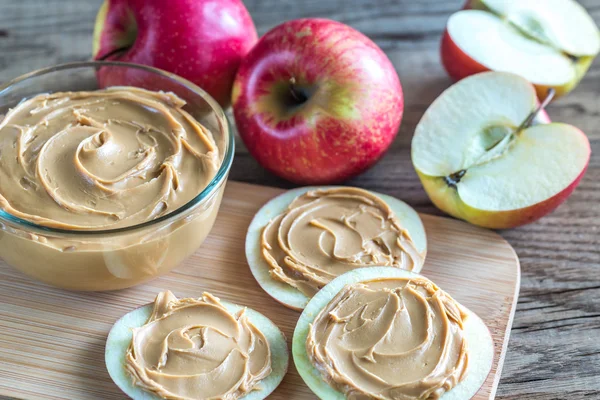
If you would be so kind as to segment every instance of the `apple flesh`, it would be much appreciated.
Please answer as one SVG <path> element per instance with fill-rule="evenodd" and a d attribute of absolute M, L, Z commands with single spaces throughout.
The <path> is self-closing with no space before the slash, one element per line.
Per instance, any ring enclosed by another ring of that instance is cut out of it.
<path fill-rule="evenodd" d="M 325 184 L 343 181 L 369 168 L 383 155 L 397 134 L 403 112 L 403 96 L 400 82 L 393 65 L 381 49 L 363 34 L 341 23 L 325 19 L 299 19 L 283 23 L 265 34 L 242 62 L 235 80 L 232 97 L 234 116 L 239 133 L 250 153 L 266 169 L 290 181 L 301 184 Z"/>
<path fill-rule="evenodd" d="M 491 70 L 515 73 L 524 77 L 535 85 L 541 99 L 549 88 L 554 88 L 558 96 L 566 94 L 576 86 L 585 74 L 593 60 L 600 50 L 600 34 L 596 25 L 585 9 L 573 0 L 550 0 L 541 2 L 537 0 L 468 0 L 464 10 L 451 15 L 442 39 L 441 52 L 442 63 L 451 77 L 456 81 L 477 73 Z"/>
<path fill-rule="evenodd" d="M 174 73 L 194 83 L 204 89 L 223 106 L 229 105 L 232 85 L 239 63 L 257 41 L 257 34 L 250 15 L 240 0 L 171 0 L 167 1 L 151 0 L 105 0 L 97 16 L 94 33 L 93 57 L 97 60 L 115 60 L 148 65 Z M 99 74 L 100 86 L 131 85 L 131 80 L 139 82 L 147 79 L 133 76 L 124 69 L 109 69 L 110 73 Z"/>
<path fill-rule="evenodd" d="M 430 106 L 417 126 L 412 143 L 412 161 L 427 193 L 437 207 L 448 214 L 480 226 L 497 229 L 514 227 L 534 221 L 552 211 L 570 195 L 582 178 L 588 164 L 591 151 L 589 141 L 583 132 L 572 126 L 560 123 L 546 123 L 547 117 L 544 113 L 535 126 L 523 127 L 523 123 L 538 106 L 535 88 L 523 78 L 514 74 L 498 72 L 485 72 L 462 80 L 448 89 Z"/>

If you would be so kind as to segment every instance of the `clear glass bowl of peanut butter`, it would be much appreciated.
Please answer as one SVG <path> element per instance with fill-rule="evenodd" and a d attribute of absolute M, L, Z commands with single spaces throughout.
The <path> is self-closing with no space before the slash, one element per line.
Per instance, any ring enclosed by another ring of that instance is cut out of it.
<path fill-rule="evenodd" d="M 145 66 L 115 62 L 82 62 L 61 65 L 32 72 L 0 86 L 0 258 L 6 263 L 34 278 L 51 285 L 73 290 L 96 291 L 127 288 L 169 272 L 198 249 L 207 237 L 216 219 L 234 152 L 234 141 L 227 118 L 218 103 L 199 87 L 175 75 Z"/>

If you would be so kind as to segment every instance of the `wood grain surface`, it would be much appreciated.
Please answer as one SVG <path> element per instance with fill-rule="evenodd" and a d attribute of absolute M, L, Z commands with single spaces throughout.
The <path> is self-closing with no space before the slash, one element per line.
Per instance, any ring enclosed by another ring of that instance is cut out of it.
<path fill-rule="evenodd" d="M 263 313 L 279 326 L 287 337 L 290 348 L 295 325 L 300 314 L 282 306 L 263 291 L 253 277 L 247 264 L 244 249 L 246 232 L 253 216 L 266 201 L 280 193 L 281 189 L 264 187 L 229 181 L 215 226 L 203 246 L 181 266 L 170 274 L 134 288 L 105 293 L 68 292 L 38 283 L 0 262 L 0 362 L 0 393 L 26 399 L 122 399 L 126 398 L 111 381 L 104 367 L 104 342 L 113 323 L 124 314 L 153 300 L 159 290 L 170 289 L 179 297 L 199 297 L 205 290 L 225 300 L 249 306 Z M 474 400 L 485 400 L 493 398 L 499 380 L 518 294 L 520 275 L 518 259 L 511 246 L 497 234 L 452 219 L 422 215 L 428 239 L 428 253 L 422 273 L 446 290 L 459 302 L 478 314 L 486 323 L 494 338 L 495 354 L 492 371 Z M 311 400 L 316 398 L 304 384 L 290 358 L 290 368 L 282 384 L 269 398 L 275 400 Z"/>
<path fill-rule="evenodd" d="M 586 176 L 571 198 L 551 215 L 538 222 L 521 228 L 500 232 L 515 248 L 522 264 L 522 287 L 505 365 L 497 395 L 501 399 L 600 399 L 600 211 L 600 158 L 593 154 Z M 398 137 L 389 152 L 375 167 L 347 183 L 383 192 L 401 198 L 422 212 L 439 213 L 430 203 L 411 165 L 409 145 L 415 127 L 426 108 L 451 82 L 440 64 L 439 43 L 447 18 L 462 6 L 463 0 L 244 0 L 261 34 L 286 19 L 302 17 L 328 17 L 347 23 L 365 33 L 381 46 L 393 62 L 401 78 L 406 100 L 404 118 Z M 37 68 L 74 60 L 84 60 L 90 57 L 94 16 L 102 0 L 0 0 L 0 82 Z M 600 63 L 597 59 L 582 82 L 570 95 L 555 102 L 548 109 L 551 119 L 576 125 L 588 135 L 594 153 L 600 153 Z M 283 187 L 292 186 L 266 172 L 240 146 L 230 175 L 232 179 Z M 596 21 L 600 24 L 600 0 L 579 0 Z"/>

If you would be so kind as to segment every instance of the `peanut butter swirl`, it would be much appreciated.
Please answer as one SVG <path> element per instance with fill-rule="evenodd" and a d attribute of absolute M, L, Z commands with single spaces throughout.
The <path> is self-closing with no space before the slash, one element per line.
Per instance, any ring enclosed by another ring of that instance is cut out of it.
<path fill-rule="evenodd" d="M 126 367 L 132 376 L 135 384 L 166 399 L 213 399 L 234 400 L 256 389 L 259 382 L 271 373 L 271 354 L 269 344 L 263 333 L 248 320 L 243 310 L 233 315 L 216 298 L 206 292 L 200 299 L 178 299 L 168 290 L 157 295 L 151 316 L 145 325 L 133 330 L 133 339 L 126 356 Z"/>
<path fill-rule="evenodd" d="M 463 330 L 463 322 L 466 317 L 458 303 L 429 280 L 421 278 L 413 279 L 391 278 L 358 283 L 345 286 L 318 315 L 311 326 L 307 339 L 306 348 L 310 360 L 322 374 L 326 381 L 351 399 L 379 399 L 412 400 L 438 399 L 466 377 L 469 357 Z"/>
<path fill-rule="evenodd" d="M 69 92 L 39 95 L 22 102 L 8 113 L 0 123 L 0 207 L 9 213 L 37 224 L 65 229 L 86 230 L 110 229 L 131 226 L 162 216 L 182 206 L 202 191 L 215 175 L 219 166 L 219 153 L 212 134 L 183 109 L 185 101 L 171 93 L 153 92 L 131 87 L 117 87 L 104 90 L 85 92 Z"/>
<path fill-rule="evenodd" d="M 270 267 L 270 273 L 273 278 L 295 287 L 310 298 L 322 287 L 336 277 L 350 270 L 368 266 L 390 266 L 411 270 L 423 264 L 425 258 L 418 251 L 408 233 L 401 225 L 394 213 L 384 201 L 367 191 L 357 188 L 345 187 L 310 191 L 295 199 L 284 213 L 272 219 L 263 231 L 261 239 L 261 249 L 263 257 Z"/>

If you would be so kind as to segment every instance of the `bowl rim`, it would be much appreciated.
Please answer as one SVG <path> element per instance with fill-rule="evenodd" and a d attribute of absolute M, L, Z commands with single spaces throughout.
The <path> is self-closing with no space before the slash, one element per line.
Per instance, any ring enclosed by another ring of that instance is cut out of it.
<path fill-rule="evenodd" d="M 79 237 L 88 236 L 102 236 L 108 234 L 117 234 L 128 233 L 175 220 L 187 211 L 201 204 L 215 192 L 226 180 L 233 161 L 235 150 L 235 142 L 230 121 L 217 101 L 203 89 L 191 82 L 177 75 L 161 69 L 140 64 L 116 61 L 82 61 L 65 63 L 39 69 L 19 76 L 0 85 L 0 98 L 14 86 L 29 79 L 55 72 L 65 70 L 83 68 L 93 68 L 97 69 L 108 66 L 138 69 L 168 78 L 185 87 L 204 99 L 215 113 L 219 122 L 224 121 L 223 128 L 227 136 L 226 141 L 227 147 L 220 166 L 216 174 L 202 191 L 193 198 L 183 205 L 167 214 L 155 219 L 134 225 L 119 228 L 96 230 L 74 230 L 50 227 L 37 224 L 11 214 L 0 208 L 0 224 L 4 222 L 17 225 L 26 230 L 44 234 L 74 235 Z"/>

